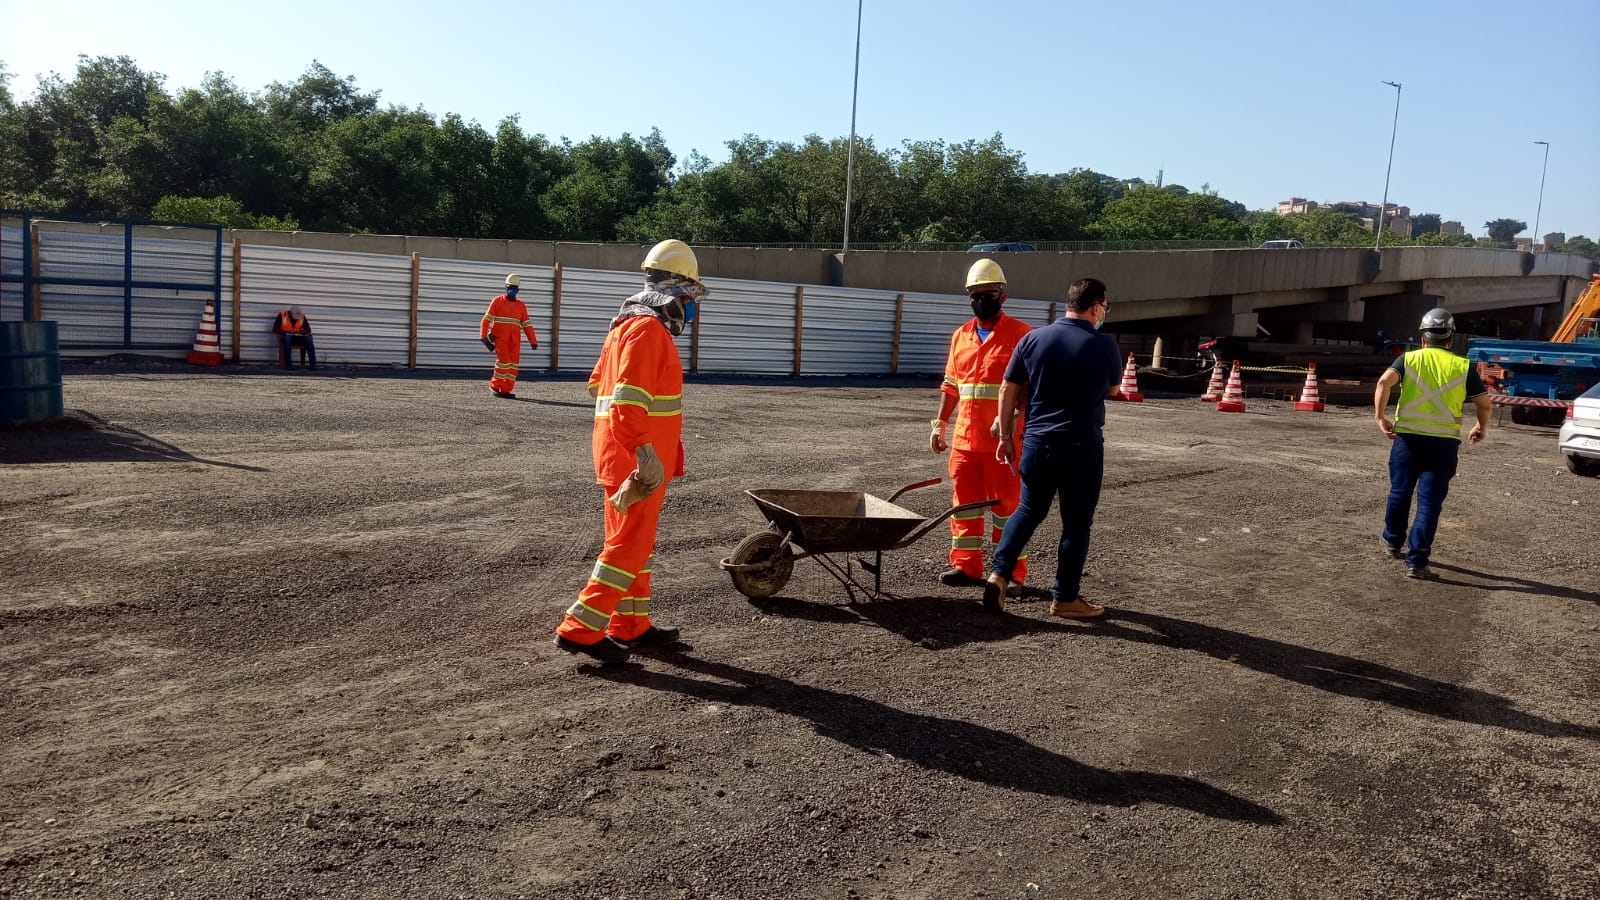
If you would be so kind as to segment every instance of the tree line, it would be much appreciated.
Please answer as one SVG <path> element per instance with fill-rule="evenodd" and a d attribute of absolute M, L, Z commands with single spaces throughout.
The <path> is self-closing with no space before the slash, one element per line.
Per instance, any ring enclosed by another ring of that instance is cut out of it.
<path fill-rule="evenodd" d="M 82 215 L 215 223 L 236 227 L 517 239 L 651 242 L 666 234 L 701 243 L 829 243 L 842 234 L 848 147 L 843 138 L 776 142 L 750 134 L 728 142 L 725 162 L 693 152 L 680 164 L 658 132 L 576 142 L 528 133 L 514 116 L 490 130 L 459 116 L 379 103 L 380 96 L 314 62 L 298 79 L 248 94 L 222 73 L 209 74 L 199 87 L 167 91 L 164 78 L 123 57 L 81 57 L 73 78 L 45 77 L 31 98 L 15 99 L 0 63 L 0 194 L 5 206 Z M 957 142 L 912 140 L 888 150 L 857 140 L 850 234 L 857 243 L 972 242 L 991 240 L 1258 242 L 1291 237 L 1314 245 L 1364 245 L 1373 237 L 1354 211 L 1333 207 L 1285 216 L 1247 209 L 1204 186 L 1194 191 L 1081 169 L 1055 174 L 1034 173 L 999 135 Z M 1440 234 L 1438 214 L 1422 214 L 1417 236 L 1392 243 L 1505 246 L 1527 225 L 1508 218 L 1485 223 L 1485 237 Z M 1594 255 L 1594 243 L 1576 236 L 1569 249 Z"/>

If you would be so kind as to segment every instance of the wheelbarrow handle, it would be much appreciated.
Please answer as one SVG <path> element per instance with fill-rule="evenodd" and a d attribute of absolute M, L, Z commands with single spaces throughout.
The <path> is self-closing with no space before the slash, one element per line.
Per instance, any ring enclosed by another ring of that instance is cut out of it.
<path fill-rule="evenodd" d="M 963 504 L 949 508 L 938 516 L 928 520 L 924 525 L 920 526 L 899 543 L 884 549 L 889 550 L 901 549 L 919 540 L 933 529 L 954 515 L 961 513 L 984 509 L 997 505 L 1000 501 L 996 499 L 986 500 Z"/>
<path fill-rule="evenodd" d="M 943 479 L 937 477 L 932 479 L 921 481 L 903 486 L 891 495 L 886 501 L 891 503 L 907 492 L 939 484 Z"/>

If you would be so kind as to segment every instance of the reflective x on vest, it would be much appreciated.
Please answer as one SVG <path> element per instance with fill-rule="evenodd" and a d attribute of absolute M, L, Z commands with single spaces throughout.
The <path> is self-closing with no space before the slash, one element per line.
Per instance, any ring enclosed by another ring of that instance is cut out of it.
<path fill-rule="evenodd" d="M 1459 439 L 1470 361 L 1441 348 L 1423 348 L 1406 353 L 1403 359 L 1404 375 L 1395 424 L 1397 432 Z"/>

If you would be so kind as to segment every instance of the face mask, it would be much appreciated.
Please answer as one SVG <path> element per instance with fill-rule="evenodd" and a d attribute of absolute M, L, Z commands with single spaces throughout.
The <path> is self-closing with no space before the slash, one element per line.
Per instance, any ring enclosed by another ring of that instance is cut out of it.
<path fill-rule="evenodd" d="M 983 297 L 973 296 L 971 300 L 971 307 L 974 314 L 979 320 L 991 320 L 1001 312 L 1002 302 L 999 296 Z"/>
<path fill-rule="evenodd" d="M 693 322 L 697 313 L 697 303 L 692 299 L 686 299 L 684 303 L 684 319 L 685 323 Z"/>
<path fill-rule="evenodd" d="M 505 292 L 507 297 L 514 298 L 518 295 L 518 287 L 508 287 Z"/>

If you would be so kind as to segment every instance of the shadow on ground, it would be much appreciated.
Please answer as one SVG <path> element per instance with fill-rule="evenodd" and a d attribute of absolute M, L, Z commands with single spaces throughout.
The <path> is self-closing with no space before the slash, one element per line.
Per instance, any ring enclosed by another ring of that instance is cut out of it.
<path fill-rule="evenodd" d="M 1148 802 L 1186 809 L 1206 816 L 1265 825 L 1280 825 L 1284 820 L 1269 808 L 1192 778 L 1151 772 L 1110 770 L 1091 766 L 1038 746 L 1012 734 L 961 720 L 909 712 L 861 697 L 680 654 L 666 657 L 667 662 L 704 678 L 646 670 L 641 667 L 584 667 L 585 674 L 711 702 L 762 708 L 808 721 L 818 734 L 868 753 L 883 754 L 965 779 L 1014 790 L 1106 805 L 1126 805 Z"/>
<path fill-rule="evenodd" d="M 195 463 L 258 472 L 269 471 L 263 468 L 197 457 L 171 444 L 132 429 L 112 424 L 80 410 L 74 410 L 59 419 L 0 428 L 0 463 L 14 464 L 74 462 L 163 462 Z"/>
<path fill-rule="evenodd" d="M 1440 583 L 1491 590 L 1571 599 L 1600 604 L 1600 592 L 1589 591 L 1544 583 L 1527 579 L 1492 574 L 1458 566 L 1434 562 L 1429 563 L 1432 568 L 1478 579 L 1483 583 L 1476 583 L 1439 578 Z"/>

